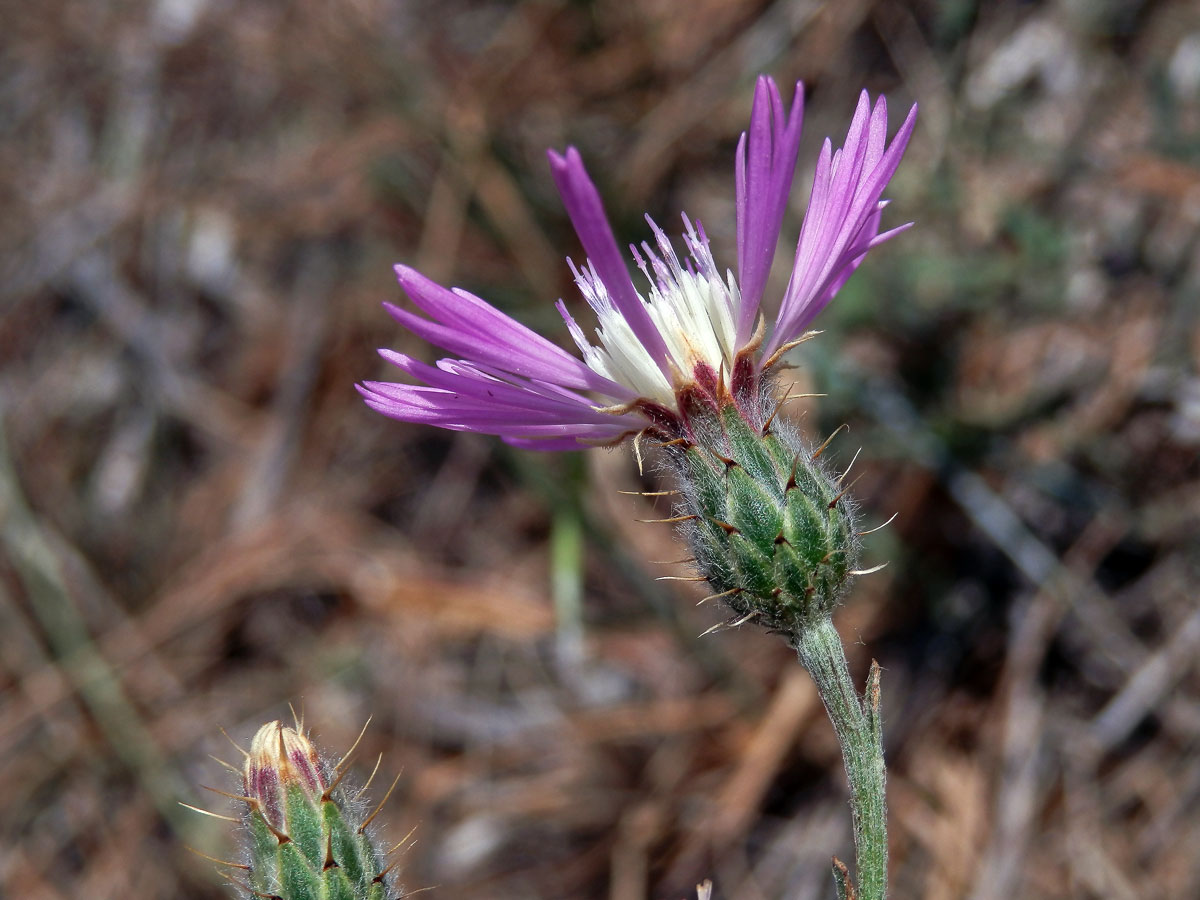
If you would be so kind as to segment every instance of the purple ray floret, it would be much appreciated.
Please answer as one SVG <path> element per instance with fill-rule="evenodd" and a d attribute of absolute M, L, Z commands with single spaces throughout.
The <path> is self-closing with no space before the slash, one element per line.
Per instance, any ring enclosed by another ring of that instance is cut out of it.
<path fill-rule="evenodd" d="M 665 233 L 650 221 L 654 241 L 630 249 L 645 285 L 639 290 L 613 233 L 598 193 L 575 149 L 548 153 L 552 175 L 587 257 L 571 270 L 598 323 L 590 337 L 560 299 L 557 305 L 569 333 L 583 355 L 582 361 L 467 291 L 443 287 L 405 265 L 396 266 L 397 279 L 420 314 L 385 303 L 392 316 L 415 335 L 458 356 L 430 366 L 404 354 L 381 350 L 384 357 L 417 383 L 366 382 L 358 387 L 370 407 L 399 420 L 497 435 L 514 445 L 553 451 L 616 442 L 649 426 L 671 433 L 671 422 L 686 419 L 682 397 L 697 383 L 710 393 L 729 375 L 757 382 L 782 349 L 798 338 L 861 263 L 869 250 L 909 226 L 881 232 L 882 194 L 900 162 L 915 124 L 915 105 L 889 145 L 886 104 L 882 97 L 873 105 L 863 91 L 843 146 L 836 151 L 826 139 L 820 154 L 788 284 L 761 348 L 753 342 L 795 173 L 803 116 L 803 85 L 797 85 L 789 108 L 771 78 L 757 79 L 749 130 L 740 139 L 735 159 L 737 279 L 716 266 L 703 227 L 684 216 L 686 257 L 676 253 Z"/>
<path fill-rule="evenodd" d="M 833 152 L 827 138 L 820 155 L 796 253 L 793 269 L 770 340 L 764 350 L 767 355 L 800 335 L 862 261 L 868 250 L 910 226 L 906 224 L 879 235 L 881 195 L 897 168 L 915 125 L 917 108 L 914 104 L 890 146 L 885 147 L 887 131 L 887 101 L 881 96 L 871 110 L 869 95 L 863 90 L 843 148 Z"/>
<path fill-rule="evenodd" d="M 761 75 L 757 80 L 749 134 L 743 133 L 737 148 L 735 168 L 739 279 L 742 301 L 737 328 L 738 342 L 744 344 L 750 337 L 772 264 L 795 169 L 802 128 L 803 110 L 803 86 L 797 83 L 790 112 L 786 117 L 778 89 L 771 79 Z"/>

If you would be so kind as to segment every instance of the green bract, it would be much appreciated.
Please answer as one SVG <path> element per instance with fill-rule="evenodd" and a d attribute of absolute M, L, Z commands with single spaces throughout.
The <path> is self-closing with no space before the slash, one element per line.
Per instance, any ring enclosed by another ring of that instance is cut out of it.
<path fill-rule="evenodd" d="M 754 616 L 761 625 L 791 636 L 818 618 L 828 617 L 842 596 L 858 561 L 859 547 L 852 505 L 839 481 L 829 475 L 819 461 L 820 451 L 811 449 L 789 425 L 766 423 L 762 428 L 748 423 L 736 405 L 728 401 L 699 421 L 694 412 L 689 421 L 696 439 L 677 442 L 668 448 L 681 485 L 683 527 L 700 572 L 737 615 Z"/>

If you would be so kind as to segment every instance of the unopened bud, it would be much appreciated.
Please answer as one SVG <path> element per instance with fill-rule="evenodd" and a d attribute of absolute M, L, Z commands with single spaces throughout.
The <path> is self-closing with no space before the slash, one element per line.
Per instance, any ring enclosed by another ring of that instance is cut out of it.
<path fill-rule="evenodd" d="M 324 764 L 306 735 L 277 721 L 262 726 L 254 737 L 244 765 L 244 789 L 248 807 L 249 853 L 249 888 L 253 897 L 283 900 L 390 900 L 400 895 L 390 884 L 382 855 L 373 844 L 358 810 L 351 808 L 336 771 Z"/>
<path fill-rule="evenodd" d="M 319 806 L 326 785 L 315 748 L 302 733 L 274 721 L 261 727 L 254 737 L 244 767 L 245 795 L 257 801 L 259 812 L 268 824 L 283 835 L 289 833 L 288 812 L 288 793 L 294 790 L 296 794 L 295 800 L 306 800 L 309 806 Z"/>

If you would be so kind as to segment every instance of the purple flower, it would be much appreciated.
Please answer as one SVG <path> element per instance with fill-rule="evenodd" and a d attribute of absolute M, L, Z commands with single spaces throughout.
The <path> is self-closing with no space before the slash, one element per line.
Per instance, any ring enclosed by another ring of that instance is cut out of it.
<path fill-rule="evenodd" d="M 400 285 L 427 318 L 387 303 L 387 310 L 410 331 L 458 356 L 430 366 L 403 354 L 383 349 L 380 354 L 421 384 L 368 382 L 358 387 L 369 406 L 394 419 L 498 435 L 511 444 L 549 451 L 612 443 L 649 428 L 669 438 L 688 434 L 688 409 L 698 400 L 717 409 L 729 397 L 750 421 L 760 420 L 763 378 L 843 285 L 871 249 L 909 226 L 880 233 L 882 194 L 899 163 L 914 126 L 916 105 L 888 145 L 886 100 L 861 95 L 843 148 L 834 151 L 828 138 L 822 147 L 789 281 L 772 327 L 767 331 L 760 309 L 794 175 L 802 124 L 803 86 L 798 83 L 789 111 L 770 77 L 758 78 L 749 130 L 739 141 L 735 167 L 738 273 L 720 274 L 702 226 L 683 217 L 687 256 L 682 262 L 664 232 L 647 217 L 654 241 L 629 248 L 646 286 L 637 290 L 596 191 L 575 148 L 549 154 L 553 177 L 588 258 L 584 266 L 571 265 L 576 282 L 599 322 L 593 344 L 560 300 L 556 305 L 584 359 L 575 357 L 468 292 L 440 286 L 405 265 L 395 266 Z"/>

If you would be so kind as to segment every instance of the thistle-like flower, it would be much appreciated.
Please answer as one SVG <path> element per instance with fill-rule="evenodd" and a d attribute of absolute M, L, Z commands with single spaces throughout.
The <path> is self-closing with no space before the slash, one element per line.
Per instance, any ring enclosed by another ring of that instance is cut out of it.
<path fill-rule="evenodd" d="M 831 614 L 855 573 L 859 546 L 853 507 L 821 458 L 825 445 L 813 448 L 777 416 L 774 367 L 860 264 L 869 250 L 908 226 L 881 233 L 882 194 L 899 163 L 915 124 L 915 105 L 889 145 L 885 101 L 862 94 L 845 142 L 837 152 L 826 139 L 820 155 L 788 285 L 769 329 L 761 309 L 795 169 L 802 121 L 802 86 L 798 84 L 789 111 L 770 78 L 758 79 L 749 131 L 738 144 L 735 169 L 738 269 L 721 276 L 702 226 L 684 217 L 684 261 L 661 229 L 648 218 L 653 240 L 630 250 L 645 283 L 639 293 L 577 151 L 549 154 L 553 176 L 588 258 L 581 267 L 571 263 L 576 282 L 598 321 L 593 344 L 560 300 L 557 306 L 583 358 L 576 358 L 464 290 L 443 288 L 404 265 L 395 268 L 403 288 L 429 318 L 388 305 L 391 314 L 414 333 L 460 356 L 429 366 L 399 352 L 380 352 L 422 385 L 368 382 L 359 388 L 370 406 L 395 419 L 498 435 L 511 444 L 542 450 L 573 449 L 648 434 L 659 441 L 679 483 L 677 514 L 663 521 L 678 523 L 693 552 L 697 571 L 742 621 L 754 620 L 786 637 L 815 681 L 842 745 L 851 792 L 858 875 L 857 891 L 841 862 L 833 866 L 840 897 L 885 900 L 887 887 L 883 749 L 879 718 L 879 669 L 874 665 L 866 696 L 856 694 Z"/>
<path fill-rule="evenodd" d="M 389 313 L 412 332 L 460 357 L 428 365 L 406 355 L 383 349 L 382 355 L 421 384 L 368 382 L 358 387 L 369 405 L 393 419 L 498 435 L 511 444 L 546 451 L 612 443 L 647 430 L 668 440 L 695 436 L 695 404 L 711 409 L 733 401 L 747 422 L 761 428 L 765 419 L 763 378 L 843 285 L 870 250 L 908 226 L 880 233 L 882 194 L 899 163 L 915 122 L 915 105 L 889 146 L 886 101 L 861 95 L 844 146 L 835 151 L 827 138 L 821 151 L 789 281 L 770 329 L 760 311 L 793 179 L 802 125 L 803 87 L 799 83 L 788 111 L 772 79 L 758 78 L 749 131 L 741 136 L 735 163 L 738 271 L 721 274 L 702 226 L 683 216 L 686 257 L 682 261 L 663 230 L 648 219 L 653 241 L 630 249 L 645 283 L 640 293 L 620 252 L 598 194 L 575 148 L 549 154 L 554 179 L 588 258 L 582 266 L 571 265 L 576 282 L 598 321 L 593 344 L 560 300 L 557 306 L 584 359 L 580 360 L 465 290 L 444 288 L 404 265 L 395 267 L 400 284 L 428 318 L 388 304 Z"/>
<path fill-rule="evenodd" d="M 557 306 L 583 356 L 582 362 L 466 291 L 441 287 L 406 266 L 396 266 L 400 282 L 428 318 L 388 305 L 389 312 L 414 333 L 463 357 L 429 365 L 385 349 L 384 356 L 424 385 L 369 382 L 359 388 L 372 407 L 395 419 L 499 435 L 511 444 L 542 450 L 571 449 L 647 434 L 659 439 L 679 479 L 681 499 L 675 515 L 695 555 L 697 569 L 738 616 L 793 637 L 810 624 L 828 617 L 856 570 L 859 544 L 851 505 L 840 482 L 818 461 L 821 454 L 775 416 L 778 405 L 771 376 L 783 353 L 804 339 L 806 328 L 861 263 L 868 251 L 908 226 L 880 232 L 883 192 L 900 161 L 915 123 L 915 105 L 889 145 L 885 99 L 872 103 L 863 91 L 843 147 L 834 151 L 828 138 L 822 147 L 787 289 L 769 330 L 760 312 L 796 165 L 802 118 L 803 87 L 799 83 L 788 111 L 773 80 L 763 77 L 757 83 L 750 128 L 738 144 L 735 172 L 739 274 L 720 274 L 703 228 L 683 216 L 687 257 L 682 262 L 667 235 L 648 218 L 654 240 L 630 249 L 646 285 L 639 294 L 577 151 L 549 154 L 554 179 L 588 257 L 582 267 L 571 263 L 577 285 L 599 321 L 593 344 L 560 300 Z"/>

